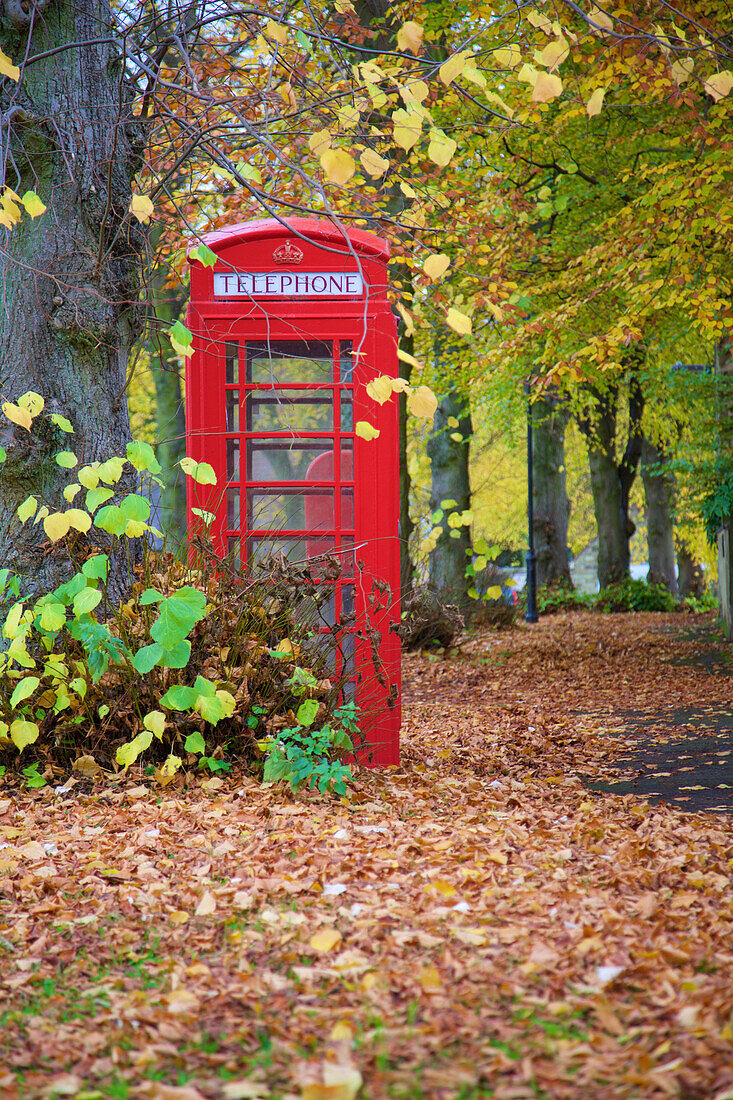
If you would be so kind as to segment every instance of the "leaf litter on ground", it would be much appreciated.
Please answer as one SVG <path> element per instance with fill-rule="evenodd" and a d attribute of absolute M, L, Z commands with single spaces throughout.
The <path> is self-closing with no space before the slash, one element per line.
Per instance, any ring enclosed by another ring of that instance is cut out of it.
<path fill-rule="evenodd" d="M 627 796 L 590 794 L 578 778 L 612 773 L 630 738 L 619 713 L 692 701 L 730 709 L 731 680 L 674 663 L 697 645 L 681 632 L 691 616 L 555 616 L 508 633 L 477 632 L 453 655 L 421 654 L 405 658 L 403 766 L 382 773 L 360 770 L 349 801 L 289 793 L 239 774 L 212 788 L 195 780 L 179 791 L 129 778 L 117 786 L 97 776 L 80 785 L 0 794 L 0 1094 L 8 1100 L 135 1098 L 182 1100 L 247 1097 L 345 1100 L 388 1097 L 600 1098 L 696 1097 L 717 1100 L 733 1096 L 733 832 L 729 816 L 687 813 Z"/>

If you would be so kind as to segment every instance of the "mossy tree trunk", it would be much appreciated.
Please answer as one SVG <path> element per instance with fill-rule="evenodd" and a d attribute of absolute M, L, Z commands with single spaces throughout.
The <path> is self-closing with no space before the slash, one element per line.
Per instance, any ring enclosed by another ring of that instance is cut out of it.
<path fill-rule="evenodd" d="M 122 452 L 130 438 L 125 389 L 129 352 L 138 331 L 138 277 L 142 235 L 129 213 L 133 178 L 141 162 L 140 130 L 124 91 L 123 54 L 115 41 L 109 5 L 102 0 L 39 2 L 25 6 L 5 3 L 0 24 L 0 47 L 11 59 L 53 52 L 25 67 L 20 85 L 3 79 L 0 102 L 9 148 L 3 182 L 20 194 L 35 190 L 49 208 L 34 220 L 25 214 L 12 230 L 1 229 L 0 268 L 0 383 L 4 400 L 14 400 L 30 389 L 44 396 L 46 407 L 30 433 L 5 421 L 1 441 L 8 456 L 0 474 L 0 561 L 20 574 L 27 593 L 45 592 L 69 575 L 68 554 L 46 542 L 42 526 L 20 525 L 14 513 L 24 498 L 40 490 L 52 509 L 64 508 L 60 489 L 74 478 L 54 462 L 57 451 L 71 448 L 84 464 Z M 113 564 L 111 594 L 124 594 L 126 553 L 123 547 Z M 60 433 L 45 414 L 57 411 L 67 416 L 75 429 L 73 437 Z"/>
<path fill-rule="evenodd" d="M 648 556 L 649 566 L 647 581 L 663 586 L 676 595 L 677 591 L 677 578 L 675 556 L 674 528 L 675 480 L 670 468 L 669 455 L 660 444 L 654 444 L 646 436 L 643 441 L 641 464 L 641 474 L 644 486 L 646 510 Z"/>
<path fill-rule="evenodd" d="M 537 566 L 537 585 L 561 585 L 572 588 L 567 550 L 570 507 L 566 485 L 564 437 L 570 413 L 555 395 L 547 394 L 535 399 L 532 404 L 533 468 L 533 529 Z"/>
<path fill-rule="evenodd" d="M 431 512 L 442 510 L 445 514 L 441 524 L 442 531 L 429 559 L 429 579 L 432 586 L 446 602 L 456 603 L 465 611 L 469 611 L 472 602 L 467 594 L 470 583 L 465 575 L 470 545 L 470 530 L 468 526 L 452 528 L 448 525 L 448 516 L 470 509 L 469 452 L 472 428 L 469 404 L 464 395 L 452 391 L 440 401 L 434 417 L 433 431 L 428 442 L 427 448 L 431 472 Z M 448 500 L 456 502 L 446 509 L 441 504 Z M 457 428 L 447 423 L 451 418 L 459 422 Z M 453 435 L 462 437 L 454 440 Z"/>
<path fill-rule="evenodd" d="M 157 330 L 153 334 L 150 364 L 155 386 L 157 439 L 156 456 L 161 466 L 160 478 L 163 483 L 159 506 L 159 525 L 166 538 L 166 545 L 175 552 L 185 543 L 187 532 L 185 477 L 178 463 L 185 455 L 186 444 L 185 433 L 186 427 L 183 397 L 178 359 L 167 340 L 161 338 Z M 155 297 L 155 310 L 158 321 L 168 327 L 179 318 L 183 304 L 182 300 L 163 288 L 158 288 Z"/>

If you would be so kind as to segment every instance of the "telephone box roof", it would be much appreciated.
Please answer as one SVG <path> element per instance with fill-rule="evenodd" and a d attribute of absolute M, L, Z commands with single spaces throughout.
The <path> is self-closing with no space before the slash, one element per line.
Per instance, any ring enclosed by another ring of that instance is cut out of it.
<path fill-rule="evenodd" d="M 322 245 L 326 251 L 336 251 L 341 255 L 348 255 L 350 250 L 341 227 L 327 220 L 301 217 L 292 217 L 280 221 L 276 219 L 260 219 L 234 224 L 203 234 L 201 238 L 209 248 L 218 253 L 224 249 L 244 243 L 252 243 L 261 239 L 283 237 L 305 240 L 317 245 Z M 346 231 L 350 245 L 357 252 L 374 256 L 386 261 L 390 254 L 389 243 L 371 232 L 349 227 Z M 189 242 L 188 251 L 189 261 L 191 261 L 191 252 L 199 245 L 199 238 Z"/>

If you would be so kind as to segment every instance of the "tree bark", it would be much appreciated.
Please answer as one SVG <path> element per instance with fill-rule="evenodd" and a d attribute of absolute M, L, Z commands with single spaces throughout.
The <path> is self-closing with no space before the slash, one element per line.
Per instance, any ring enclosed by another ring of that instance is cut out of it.
<path fill-rule="evenodd" d="M 681 598 L 693 597 L 697 599 L 701 598 L 705 590 L 705 582 L 703 570 L 701 565 L 694 555 L 689 545 L 684 539 L 678 538 L 676 543 L 678 574 L 678 593 Z"/>
<path fill-rule="evenodd" d="M 154 336 L 150 365 L 155 384 L 157 433 L 156 457 L 161 466 L 160 478 L 163 483 L 159 506 L 159 525 L 166 538 L 166 545 L 175 551 L 185 544 L 187 535 L 186 492 L 185 478 L 178 462 L 186 455 L 185 415 L 178 360 L 167 341 L 162 341 L 156 332 Z M 179 317 L 182 303 L 160 289 L 156 295 L 156 314 L 159 321 L 165 322 L 167 327 Z"/>
<path fill-rule="evenodd" d="M 644 486 L 646 508 L 647 538 L 649 569 L 646 581 L 664 586 L 673 594 L 677 595 L 677 579 L 675 558 L 674 527 L 675 479 L 669 468 L 669 456 L 661 445 L 654 444 L 646 436 L 643 441 L 641 464 L 641 474 Z"/>
<path fill-rule="evenodd" d="M 630 574 L 630 539 L 636 528 L 629 514 L 629 496 L 641 459 L 642 441 L 641 421 L 644 402 L 636 371 L 632 369 L 628 378 L 629 400 L 629 431 L 626 445 L 620 462 L 616 457 L 618 389 L 612 386 L 604 394 L 594 390 L 594 408 L 577 419 L 579 426 L 588 441 L 588 456 L 599 546 L 598 561 L 598 577 L 601 588 L 620 582 Z"/>
<path fill-rule="evenodd" d="M 37 595 L 52 588 L 74 572 L 67 552 L 45 543 L 42 526 L 20 525 L 14 512 L 27 495 L 40 494 L 53 510 L 64 510 L 61 488 L 74 479 L 54 462 L 58 450 L 73 449 L 81 464 L 123 453 L 130 434 L 124 387 L 129 353 L 138 330 L 137 301 L 142 233 L 129 214 L 133 177 L 139 166 L 142 147 L 139 128 L 124 90 L 123 58 L 114 38 L 110 7 L 104 0 L 56 0 L 36 19 L 41 4 L 9 7 L 6 0 L 0 31 L 0 46 L 11 58 L 61 49 L 25 68 L 21 84 L 3 80 L 0 101 L 8 144 L 4 183 L 20 194 L 34 189 L 49 208 L 33 220 L 25 212 L 12 230 L 2 229 L 0 256 L 0 380 L 4 400 L 14 401 L 27 390 L 37 391 L 47 402 L 31 433 L 4 421 L 2 442 L 9 455 L 0 475 L 0 561 L 21 575 L 24 592 Z M 126 548 L 120 545 L 112 561 L 110 596 L 126 591 Z M 92 527 L 89 535 L 76 538 L 82 559 L 89 541 L 109 551 L 110 538 Z M 47 417 L 50 412 L 64 413 L 74 426 L 74 436 L 62 434 Z"/>
<path fill-rule="evenodd" d="M 453 390 L 440 402 L 435 414 L 433 432 L 428 442 L 427 450 L 431 466 L 431 513 L 439 510 L 444 500 L 455 500 L 455 505 L 442 510 L 446 513 L 442 522 L 442 531 L 429 559 L 429 579 L 432 586 L 446 602 L 456 603 L 465 611 L 470 610 L 471 601 L 467 594 L 469 583 L 465 575 L 469 559 L 467 553 L 471 545 L 469 527 L 450 528 L 447 516 L 470 509 L 469 454 L 469 439 L 472 429 L 469 405 L 465 397 Z M 448 425 L 450 417 L 458 420 L 458 428 Z M 461 441 L 451 439 L 451 434 L 461 434 Z"/>
<path fill-rule="evenodd" d="M 533 529 L 535 550 L 537 559 L 537 585 L 561 585 L 572 588 L 567 549 L 570 503 L 567 495 L 565 466 L 564 435 L 569 419 L 569 411 L 558 400 L 556 396 L 547 394 L 537 398 L 532 405 L 533 465 Z"/>

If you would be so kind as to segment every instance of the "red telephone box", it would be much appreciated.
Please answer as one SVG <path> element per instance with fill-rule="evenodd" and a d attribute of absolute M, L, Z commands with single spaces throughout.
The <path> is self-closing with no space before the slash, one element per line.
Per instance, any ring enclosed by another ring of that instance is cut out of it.
<path fill-rule="evenodd" d="M 350 229 L 347 236 L 330 222 L 294 217 L 284 224 L 272 219 L 239 224 L 205 235 L 205 244 L 218 256 L 214 267 L 204 267 L 195 255 L 198 241 L 190 247 L 191 297 L 186 323 L 194 338 L 186 375 L 187 454 L 214 467 L 219 482 L 214 489 L 189 483 L 189 526 L 195 526 L 194 507 L 215 512 L 212 534 L 217 551 L 239 565 L 280 551 L 297 563 L 328 555 L 339 557 L 342 571 L 324 607 L 331 622 L 353 613 L 354 625 L 335 656 L 336 672 L 345 677 L 344 695 L 357 701 L 366 748 L 359 753 L 360 762 L 377 766 L 399 763 L 400 686 L 398 488 L 398 429 L 396 397 L 380 406 L 366 394 L 366 383 L 381 374 L 397 375 L 395 322 L 387 297 L 387 243 L 371 233 Z M 380 432 L 371 442 L 355 434 L 355 425 L 364 420 Z M 376 671 L 372 652 L 378 646 L 382 667 Z"/>

